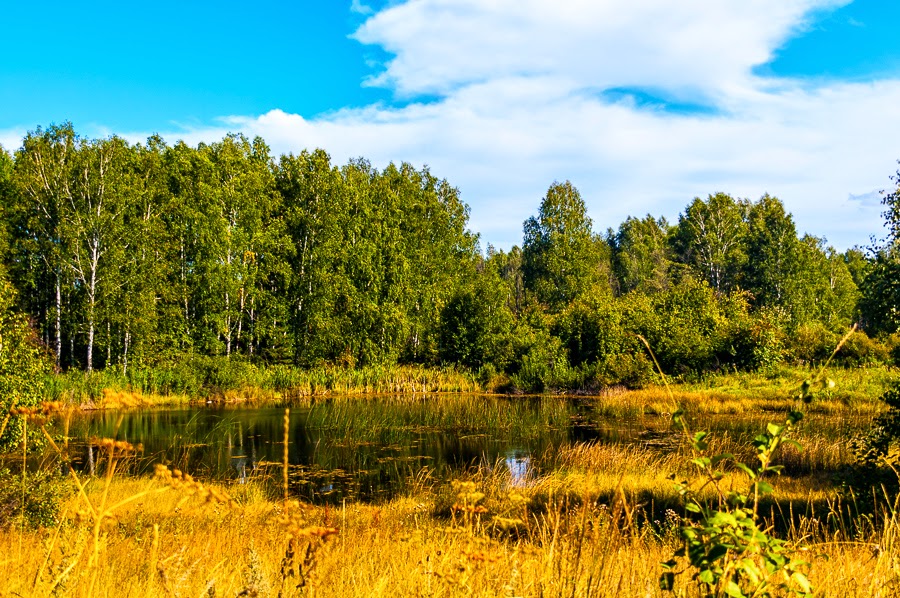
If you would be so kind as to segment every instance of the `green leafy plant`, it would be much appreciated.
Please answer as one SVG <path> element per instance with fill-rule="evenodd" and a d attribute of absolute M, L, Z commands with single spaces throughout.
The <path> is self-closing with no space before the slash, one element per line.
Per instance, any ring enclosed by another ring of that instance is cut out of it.
<path fill-rule="evenodd" d="M 789 438 L 789 433 L 803 418 L 802 412 L 792 407 L 781 424 L 768 423 L 764 432 L 753 439 L 757 461 L 751 468 L 728 453 L 710 455 L 708 431 L 690 433 L 682 410 L 675 409 L 672 422 L 688 437 L 692 456 L 690 462 L 700 474 L 699 487 L 686 480 L 675 483 L 687 512 L 693 514 L 678 531 L 684 545 L 675 552 L 674 558 L 662 563 L 663 571 L 659 579 L 661 590 L 674 591 L 676 574 L 688 572 L 703 596 L 730 596 L 736 598 L 781 595 L 811 596 L 813 588 L 805 573 L 810 564 L 798 556 L 802 547 L 775 536 L 759 515 L 760 499 L 775 491 L 768 479 L 782 472 L 783 466 L 773 463 L 780 449 L 785 443 L 803 449 L 797 442 Z M 824 377 L 825 370 L 841 347 L 855 332 L 854 326 L 837 345 L 816 376 L 803 382 L 794 399 L 805 404 L 811 402 L 816 392 L 833 386 L 833 381 Z M 729 474 L 739 472 L 746 474 L 746 485 L 732 485 L 727 490 L 723 482 Z M 686 568 L 679 570 L 679 564 L 685 560 Z M 644 342 L 653 357 L 649 344 Z"/>
<path fill-rule="evenodd" d="M 773 464 L 773 460 L 782 444 L 800 445 L 788 438 L 788 433 L 803 417 L 802 412 L 791 410 L 782 424 L 768 423 L 765 432 L 753 440 L 759 462 L 753 467 L 736 460 L 732 454 L 709 455 L 708 433 L 700 431 L 689 438 L 694 456 L 690 461 L 701 473 L 702 484 L 696 488 L 687 481 L 677 482 L 676 487 L 688 512 L 696 515 L 698 519 L 682 525 L 679 531 L 684 544 L 675 554 L 675 558 L 663 563 L 664 571 L 660 578 L 660 587 L 672 591 L 680 558 L 686 559 L 692 578 L 704 596 L 766 596 L 788 594 L 803 596 L 811 595 L 812 588 L 805 574 L 808 563 L 796 557 L 797 547 L 773 535 L 758 515 L 760 498 L 773 492 L 773 487 L 765 478 L 781 473 L 782 466 Z M 747 475 L 748 485 L 727 491 L 722 484 L 728 473 L 727 464 Z M 682 412 L 678 411 L 672 417 L 676 425 L 687 431 Z M 710 488 L 714 491 L 711 500 L 703 492 Z"/>
<path fill-rule="evenodd" d="M 62 505 L 71 494 L 71 488 L 66 479 L 54 471 L 40 470 L 33 472 L 14 473 L 7 469 L 1 469 L 0 474 L 0 527 L 17 526 L 22 523 L 31 528 L 52 527 L 58 524 Z"/>
<path fill-rule="evenodd" d="M 900 480 L 900 382 L 895 382 L 878 398 L 889 408 L 875 416 L 869 429 L 851 441 L 851 448 L 854 452 L 855 464 L 848 472 L 846 482 L 859 496 L 868 496 L 871 488 L 880 488 L 881 492 L 872 493 L 873 500 L 886 499 L 888 503 L 892 503 L 897 493 Z"/>

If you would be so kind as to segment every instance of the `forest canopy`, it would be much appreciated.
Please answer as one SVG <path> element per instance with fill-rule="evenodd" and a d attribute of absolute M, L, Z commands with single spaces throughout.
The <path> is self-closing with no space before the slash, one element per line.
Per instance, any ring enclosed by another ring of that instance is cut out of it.
<path fill-rule="evenodd" d="M 237 135 L 194 147 L 153 137 L 133 145 L 118 137 L 87 139 L 65 123 L 31 131 L 13 156 L 0 148 L 0 253 L 18 304 L 60 369 L 132 368 L 170 363 L 187 354 L 299 365 L 446 364 L 506 377 L 520 389 L 617 383 L 640 384 L 654 374 L 636 335 L 646 337 L 672 374 L 728 368 L 767 368 L 783 361 L 809 362 L 826 358 L 837 337 L 855 322 L 863 327 L 843 353 L 852 362 L 890 361 L 897 327 L 898 231 L 883 248 L 836 251 L 819 238 L 800 234 L 780 199 L 767 195 L 753 201 L 718 192 L 691 199 L 674 223 L 651 215 L 633 217 L 599 234 L 579 192 L 569 181 L 552 183 L 523 228 L 523 243 L 507 251 L 481 247 L 478 236 L 468 229 L 468 210 L 457 189 L 425 168 L 392 164 L 380 171 L 363 159 L 336 166 L 323 149 L 273 157 L 265 141 Z M 888 219 L 896 225 L 897 192 L 886 195 Z"/>

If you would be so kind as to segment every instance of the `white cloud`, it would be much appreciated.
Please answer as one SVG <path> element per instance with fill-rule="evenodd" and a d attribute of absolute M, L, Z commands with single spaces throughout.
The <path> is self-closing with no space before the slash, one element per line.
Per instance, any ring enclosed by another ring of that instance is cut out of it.
<path fill-rule="evenodd" d="M 779 196 L 794 214 L 800 229 L 824 237 L 841 248 L 868 241 L 871 234 L 881 235 L 880 205 L 851 198 L 886 186 L 900 154 L 900 80 L 811 86 L 792 81 L 761 79 L 750 74 L 753 66 L 765 62 L 792 33 L 806 27 L 810 11 L 840 4 L 831 0 L 687 0 L 675 3 L 664 0 L 572 0 L 553 4 L 537 0 L 413 0 L 378 11 L 355 34 L 359 40 L 384 47 L 396 56 L 376 81 L 414 99 L 407 106 L 346 109 L 312 119 L 275 110 L 259 116 L 230 116 L 218 127 L 165 135 L 193 141 L 218 138 L 228 129 L 263 136 L 278 153 L 324 146 L 338 163 L 363 155 L 381 168 L 391 160 L 424 164 L 459 188 L 472 209 L 471 225 L 487 241 L 506 247 L 521 241 L 521 222 L 534 213 L 551 181 L 570 179 L 581 190 L 598 231 L 619 224 L 627 215 L 660 214 L 673 220 L 692 197 L 722 191 L 753 199 L 766 192 Z M 711 105 L 711 113 L 675 114 L 659 109 L 641 109 L 628 99 L 613 103 L 598 92 L 629 86 L 657 89 L 664 95 Z M 414 101 L 422 93 L 438 94 L 431 102 Z"/>
<path fill-rule="evenodd" d="M 681 91 L 714 91 L 741 82 L 755 65 L 765 63 L 788 34 L 803 26 L 811 9 L 844 4 L 835 0 L 702 0 L 565 0 L 553 3 L 539 0 L 414 0 L 383 10 L 366 21 L 354 35 L 360 42 L 379 45 L 396 55 L 373 83 L 394 86 L 400 93 L 445 93 L 457 87 L 506 75 L 563 75 L 582 86 L 604 88 L 619 86 L 659 86 Z"/>
<path fill-rule="evenodd" d="M 12 154 L 21 147 L 23 138 L 27 132 L 23 129 L 12 128 L 14 129 L 10 129 L 0 130 L 0 145 L 8 152 Z"/>

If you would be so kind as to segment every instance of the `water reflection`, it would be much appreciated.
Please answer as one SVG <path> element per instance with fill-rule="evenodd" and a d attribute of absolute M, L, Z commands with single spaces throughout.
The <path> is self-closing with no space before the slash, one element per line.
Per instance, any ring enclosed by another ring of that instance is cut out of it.
<path fill-rule="evenodd" d="M 458 475 L 461 470 L 505 464 L 513 484 L 524 484 L 534 477 L 539 466 L 532 456 L 550 453 L 554 448 L 597 436 L 578 423 L 576 403 L 560 399 L 502 399 L 482 397 L 435 399 L 433 403 L 393 398 L 329 401 L 306 407 L 291 407 L 288 452 L 290 490 L 308 500 L 338 502 L 345 499 L 374 500 L 389 498 L 405 491 L 410 481 L 424 472 L 437 479 Z M 90 437 L 113 437 L 144 446 L 143 456 L 133 463 L 134 472 L 148 472 L 160 461 L 198 476 L 225 478 L 243 483 L 253 479 L 280 479 L 284 447 L 284 410 L 280 408 L 224 408 L 147 410 L 124 413 L 93 412 L 72 424 L 71 433 L 83 442 Z M 78 466 L 93 473 L 96 469 L 94 449 L 83 443 Z"/>
<path fill-rule="evenodd" d="M 530 454 L 524 453 L 515 450 L 507 453 L 505 460 L 505 464 L 509 471 L 510 477 L 510 485 L 513 487 L 521 487 L 525 486 L 535 477 Z"/>
<path fill-rule="evenodd" d="M 404 492 L 418 479 L 448 479 L 469 468 L 503 468 L 513 486 L 527 485 L 540 475 L 557 448 L 580 442 L 629 443 L 669 451 L 679 442 L 666 415 L 641 415 L 617 418 L 601 413 L 599 401 L 556 397 L 508 399 L 478 396 L 427 397 L 417 396 L 328 400 L 291 408 L 288 449 L 290 491 L 310 501 L 382 500 Z M 69 432 L 81 443 L 77 466 L 90 473 L 98 471 L 98 454 L 86 441 L 92 437 L 113 437 L 144 446 L 143 453 L 130 464 L 132 471 L 147 474 L 159 461 L 201 477 L 235 480 L 242 483 L 254 480 L 280 480 L 284 446 L 284 412 L 283 408 L 201 407 L 189 409 L 147 410 L 123 413 L 93 412 L 73 422 Z M 752 439 L 773 414 L 763 414 L 757 417 L 707 416 L 695 424 L 742 442 Z"/>

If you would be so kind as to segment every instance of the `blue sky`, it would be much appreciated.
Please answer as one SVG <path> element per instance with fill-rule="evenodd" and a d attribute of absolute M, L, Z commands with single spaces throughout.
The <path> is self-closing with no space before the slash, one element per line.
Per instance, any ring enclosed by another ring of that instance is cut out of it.
<path fill-rule="evenodd" d="M 200 2 L 162 0 L 154 3 L 96 2 L 17 2 L 4 7 L 5 52 L 0 56 L 0 144 L 13 151 L 27 130 L 70 119 L 84 136 L 122 135 L 136 142 L 157 131 L 169 140 L 212 141 L 233 130 L 263 136 L 277 153 L 324 146 L 338 163 L 363 155 L 382 167 L 392 160 L 424 164 L 459 188 L 472 209 L 471 227 L 487 242 L 506 247 L 521 241 L 522 221 L 534 212 L 551 182 L 568 178 L 581 190 L 599 232 L 629 216 L 650 213 L 674 220 L 691 198 L 721 191 L 754 199 L 767 192 L 782 198 L 801 228 L 843 249 L 882 234 L 878 191 L 889 185 L 900 151 L 900 40 L 892 30 L 900 19 L 900 3 L 874 0 L 688 0 L 676 4 L 666 0 L 445 0 Z"/>

